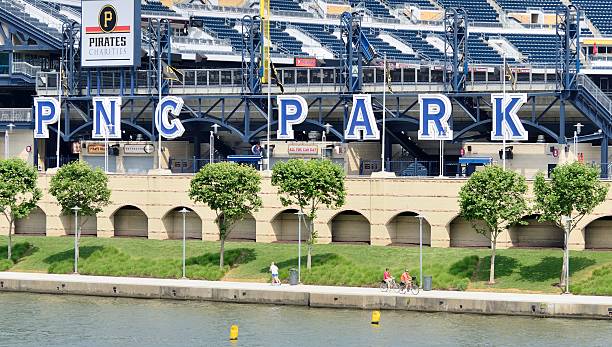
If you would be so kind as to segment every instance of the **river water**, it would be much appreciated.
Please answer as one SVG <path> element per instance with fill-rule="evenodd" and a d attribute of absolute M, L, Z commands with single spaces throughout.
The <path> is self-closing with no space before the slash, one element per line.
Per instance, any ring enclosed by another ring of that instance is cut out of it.
<path fill-rule="evenodd" d="M 90 346 L 166 346 L 170 347 L 203 346 L 412 346 L 612 346 L 612 321 L 545 319 L 539 318 L 383 311 L 380 326 L 375 327 L 370 324 L 371 311 L 331 309 L 316 309 L 300 307 L 237 304 L 185 301 L 173 301 L 45 295 L 14 293 L 0 293 L 0 346 Z M 231 324 L 239 325 L 239 340 L 235 342 L 228 341 Z"/>

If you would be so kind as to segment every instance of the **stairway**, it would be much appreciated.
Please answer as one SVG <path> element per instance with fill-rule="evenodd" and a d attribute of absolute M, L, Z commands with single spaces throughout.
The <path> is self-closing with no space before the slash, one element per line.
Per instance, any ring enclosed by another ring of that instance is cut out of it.
<path fill-rule="evenodd" d="M 62 45 L 62 33 L 56 29 L 42 22 L 35 17 L 29 14 L 25 7 L 25 5 L 18 1 L 10 0 L 0 0 L 0 18 L 9 23 L 19 28 L 36 39 L 40 39 L 54 48 L 61 49 Z"/>
<path fill-rule="evenodd" d="M 570 101 L 580 112 L 602 130 L 608 138 L 612 138 L 612 101 L 587 75 L 581 74 L 577 74 L 575 84 L 575 92 L 572 93 Z M 564 136 L 564 134 L 559 135 Z"/>

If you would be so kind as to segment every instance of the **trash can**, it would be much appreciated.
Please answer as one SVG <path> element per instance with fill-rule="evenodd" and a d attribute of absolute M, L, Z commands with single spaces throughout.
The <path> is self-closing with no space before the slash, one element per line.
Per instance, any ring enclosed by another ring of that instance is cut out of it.
<path fill-rule="evenodd" d="M 424 291 L 431 291 L 432 289 L 432 276 L 424 276 L 423 281 L 423 287 L 422 287 Z"/>
<path fill-rule="evenodd" d="M 298 272 L 296 269 L 292 268 L 289 271 L 289 284 L 291 285 L 295 285 L 299 284 L 298 276 Z"/>

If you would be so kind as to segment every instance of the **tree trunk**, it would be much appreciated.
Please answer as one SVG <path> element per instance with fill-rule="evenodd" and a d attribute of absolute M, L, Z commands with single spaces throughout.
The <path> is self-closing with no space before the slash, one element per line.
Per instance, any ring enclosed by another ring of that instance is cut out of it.
<path fill-rule="evenodd" d="M 568 257 L 567 259 L 568 252 L 566 251 L 568 246 L 568 234 L 566 230 L 564 233 L 565 241 L 564 239 L 563 258 L 562 269 L 560 277 L 560 281 L 559 285 L 564 293 L 567 281 L 567 277 L 566 275 L 567 271 Z"/>
<path fill-rule="evenodd" d="M 309 227 L 310 230 L 307 254 L 307 270 L 311 270 L 312 262 L 312 250 L 314 242 L 314 234 L 313 236 L 314 230 L 314 224 L 312 220 L 313 219 L 311 219 Z"/>
<path fill-rule="evenodd" d="M 225 238 L 221 238 L 220 253 L 220 269 L 223 270 L 224 262 L 224 248 Z"/>
<path fill-rule="evenodd" d="M 10 220 L 9 223 L 8 241 L 7 252 L 7 259 L 10 260 L 11 260 L 12 256 L 12 234 L 13 224 L 13 220 Z"/>
<path fill-rule="evenodd" d="M 495 266 L 496 246 L 496 239 L 491 240 L 491 254 L 490 269 L 490 273 L 489 284 L 495 284 Z"/>

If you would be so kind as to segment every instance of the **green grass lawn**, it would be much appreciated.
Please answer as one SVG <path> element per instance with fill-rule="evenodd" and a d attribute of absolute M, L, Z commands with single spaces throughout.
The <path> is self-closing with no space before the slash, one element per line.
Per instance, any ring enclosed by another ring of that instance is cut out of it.
<path fill-rule="evenodd" d="M 489 276 L 489 249 L 424 248 L 424 274 L 433 276 L 433 284 L 435 289 L 488 290 L 559 293 L 559 289 L 555 285 L 558 281 L 563 251 L 550 249 L 516 249 L 500 250 L 496 259 L 496 284 L 492 286 L 486 283 Z M 385 267 L 389 267 L 397 278 L 405 266 L 414 276 L 418 276 L 418 247 L 385 247 L 334 244 L 330 245 L 315 245 L 312 271 L 306 271 L 306 246 L 302 247 L 303 265 L 302 281 L 307 284 L 362 286 L 377 286 Z M 179 278 L 181 274 L 181 242 L 138 239 L 112 239 L 82 238 L 81 243 L 80 273 L 98 275 Z M 281 269 L 281 278 L 286 278 L 291 267 L 297 267 L 297 244 L 267 244 L 228 242 L 226 246 L 226 267 L 221 271 L 218 266 L 218 242 L 187 241 L 187 276 L 194 279 L 249 281 L 265 282 L 269 279 L 268 268 L 271 261 L 275 261 Z M 12 261 L 6 259 L 6 237 L 0 237 L 0 271 L 13 271 L 55 273 L 71 273 L 73 265 L 73 239 L 69 237 L 20 237 L 15 237 L 15 249 Z M 570 268 L 572 275 L 572 291 L 577 294 L 612 295 L 612 252 L 571 252 Z"/>

